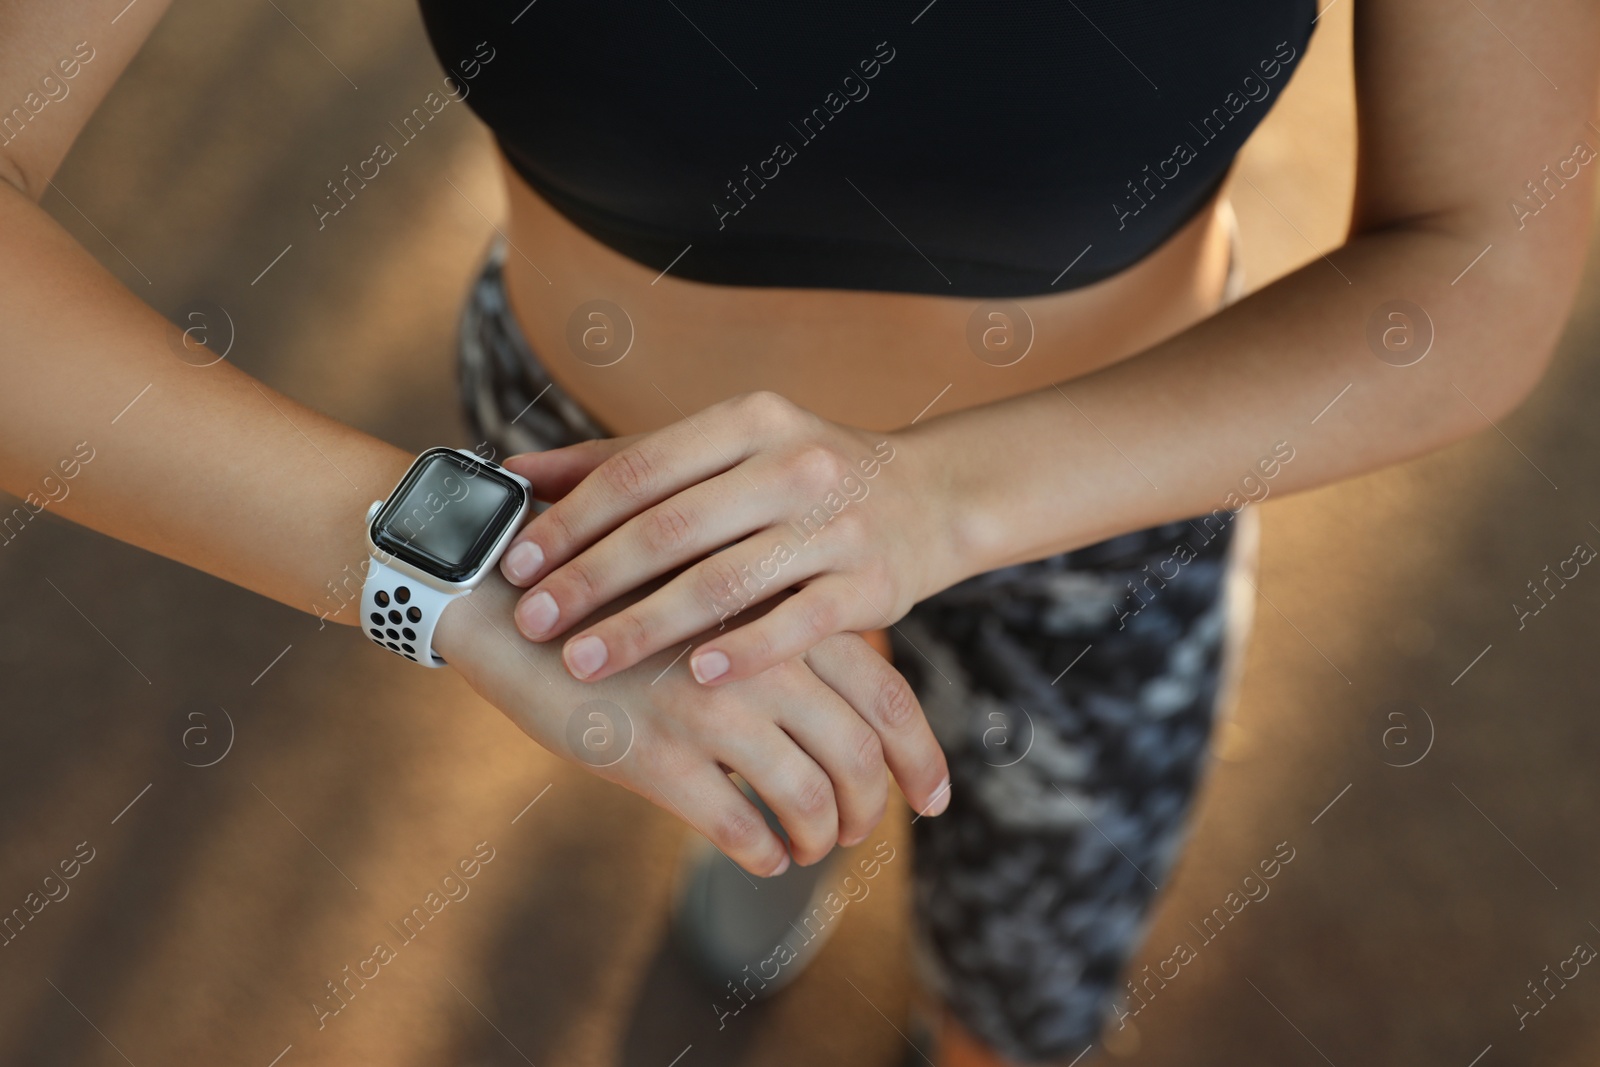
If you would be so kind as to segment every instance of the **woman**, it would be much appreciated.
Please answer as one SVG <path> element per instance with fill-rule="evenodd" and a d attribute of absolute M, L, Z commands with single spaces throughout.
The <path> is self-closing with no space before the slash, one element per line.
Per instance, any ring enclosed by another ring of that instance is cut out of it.
<path fill-rule="evenodd" d="M 500 139 L 513 209 L 503 276 L 491 262 L 469 309 L 464 371 L 484 433 L 517 450 L 629 435 L 506 462 L 555 504 L 503 558 L 509 581 L 491 581 L 442 621 L 435 648 L 533 736 L 559 750 L 569 713 L 598 696 L 628 707 L 639 743 L 604 773 L 682 813 L 752 872 L 771 874 L 866 836 L 882 805 L 869 780 L 886 762 L 919 812 L 917 862 L 919 918 L 934 982 L 952 1009 L 939 1055 L 946 1063 L 1069 1060 L 1092 1040 L 1110 986 L 1174 853 L 1216 702 L 1224 566 L 1238 509 L 1267 479 L 1276 492 L 1318 486 L 1441 446 L 1508 412 L 1537 382 L 1571 302 L 1587 229 L 1597 11 L 1570 0 L 1520 22 L 1509 8 L 1376 0 L 1356 16 L 1361 156 L 1352 234 L 1342 249 L 1225 308 L 1230 257 L 1223 187 L 1232 155 L 1287 81 L 1315 22 L 1311 5 L 971 7 L 939 0 L 887 9 L 845 4 L 788 11 L 741 7 L 424 4 L 439 55 Z M 67 516 L 303 608 L 363 549 L 359 515 L 396 480 L 408 457 L 266 392 L 224 366 L 206 377 L 172 364 L 162 326 L 32 205 L 77 129 L 59 121 L 4 145 L 6 379 L 3 486 L 25 488 L 90 419 L 112 415 L 149 384 L 148 411 L 108 477 L 62 505 Z M 8 7 L 3 86 L 15 96 L 77 39 L 70 16 L 34 2 Z M 896 664 L 913 674 L 950 759 L 950 785 L 917 717 L 851 633 L 894 624 Z M 780 816 L 789 846 L 765 830 L 716 765 L 737 769 Z M 132 51 L 111 49 L 80 73 L 80 102 L 101 96 Z M 1432 329 L 1438 350 L 1414 362 L 1406 332 Z M 147 31 L 162 7 L 147 0 L 121 19 Z M 307 437 L 329 462 L 305 466 Z"/>

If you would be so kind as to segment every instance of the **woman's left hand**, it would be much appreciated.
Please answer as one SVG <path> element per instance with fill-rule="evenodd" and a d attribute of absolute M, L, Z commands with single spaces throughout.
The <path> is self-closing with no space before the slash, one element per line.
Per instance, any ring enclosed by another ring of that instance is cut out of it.
<path fill-rule="evenodd" d="M 706 630 L 722 630 L 695 650 L 689 665 L 699 682 L 713 684 L 749 677 L 803 653 L 832 634 L 886 627 L 901 618 L 915 602 L 961 579 L 949 548 L 952 508 L 940 466 L 893 434 L 871 433 L 826 421 L 771 393 L 737 396 L 655 433 L 509 457 L 504 466 L 532 481 L 537 496 L 557 501 L 520 531 L 500 564 L 508 582 L 528 589 L 516 608 L 517 627 L 530 641 L 550 641 L 609 601 L 684 564 L 691 564 L 655 593 L 569 638 L 562 658 L 575 678 L 597 681 Z M 745 626 L 728 626 L 743 608 L 789 590 L 796 590 L 769 613 Z"/>

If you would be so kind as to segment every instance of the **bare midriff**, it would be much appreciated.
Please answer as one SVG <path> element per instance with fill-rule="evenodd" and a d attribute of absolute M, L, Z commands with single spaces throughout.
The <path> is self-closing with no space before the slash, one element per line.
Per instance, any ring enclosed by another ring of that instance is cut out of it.
<path fill-rule="evenodd" d="M 1131 356 L 1205 318 L 1218 307 L 1228 269 L 1229 247 L 1221 192 L 1178 232 L 1133 267 L 1090 286 L 1007 301 L 851 290 L 793 289 L 699 283 L 648 268 L 598 242 L 553 209 L 502 159 L 511 207 L 506 277 L 509 302 L 527 340 L 553 380 L 604 425 L 620 435 L 656 429 L 737 394 L 768 389 L 829 420 L 869 429 L 890 430 L 910 423 L 937 398 L 934 415 L 995 401 L 1075 378 Z M 978 307 L 1003 302 L 1020 306 L 1032 322 L 1032 343 L 1021 359 L 1002 367 L 1018 350 L 992 344 L 981 359 L 969 341 L 969 321 Z M 607 301 L 626 312 L 627 322 L 584 316 L 571 328 L 574 312 L 593 301 Z"/>

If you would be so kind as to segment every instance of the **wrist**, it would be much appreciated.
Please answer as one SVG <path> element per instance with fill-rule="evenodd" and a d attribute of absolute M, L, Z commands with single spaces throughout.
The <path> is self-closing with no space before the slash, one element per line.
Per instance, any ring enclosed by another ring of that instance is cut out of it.
<path fill-rule="evenodd" d="M 496 568 L 472 591 L 451 601 L 444 609 L 434 630 L 433 647 L 436 653 L 448 663 L 455 665 L 464 657 L 465 650 L 486 641 L 497 641 L 492 620 L 499 618 L 505 620 L 508 628 L 519 591 L 506 582 Z M 511 633 L 520 641 L 524 640 L 512 628 Z"/>
<path fill-rule="evenodd" d="M 453 600 L 444 608 L 433 634 L 433 650 L 480 695 L 543 747 L 559 754 L 566 714 L 589 697 L 563 670 L 558 650 L 525 641 L 512 624 L 512 612 L 521 591 L 510 585 L 496 570 L 470 592 Z"/>
<path fill-rule="evenodd" d="M 920 599 L 930 596 L 975 575 L 994 568 L 1003 554 L 1004 525 L 995 518 L 1001 513 L 990 506 L 991 487 L 985 483 L 976 450 L 962 440 L 957 419 L 945 419 L 890 434 L 887 440 L 919 483 L 912 495 L 923 517 L 915 526 L 917 555 L 922 559 Z"/>
<path fill-rule="evenodd" d="M 307 510 L 321 515 L 319 530 L 302 544 L 307 577 L 318 583 L 307 603 L 295 604 L 319 618 L 324 626 L 329 623 L 357 627 L 363 623 L 360 605 L 369 559 L 366 512 L 373 500 L 385 497 L 410 464 L 411 456 L 400 449 L 367 439 L 360 454 L 341 457 L 343 467 L 355 470 L 360 489 L 343 479 L 330 485 L 330 493 L 321 505 Z"/>
<path fill-rule="evenodd" d="M 497 560 L 530 513 L 532 488 L 526 480 L 466 450 L 440 446 L 426 449 L 414 460 L 386 498 L 371 503 L 366 514 L 366 547 L 369 551 L 359 613 L 369 638 L 397 655 L 431 668 L 446 666 L 444 648 L 458 646 L 479 610 L 467 597 L 498 573 Z M 472 611 L 461 611 L 464 600 Z"/>

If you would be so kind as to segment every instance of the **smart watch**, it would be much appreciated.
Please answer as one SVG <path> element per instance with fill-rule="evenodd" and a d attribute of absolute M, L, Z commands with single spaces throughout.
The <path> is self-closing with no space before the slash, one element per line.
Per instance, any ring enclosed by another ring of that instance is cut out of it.
<path fill-rule="evenodd" d="M 432 649 L 433 632 L 446 606 L 478 585 L 496 563 L 531 511 L 531 483 L 467 450 L 438 447 L 421 452 L 386 500 L 375 501 L 367 511 L 368 565 L 362 593 L 362 627 L 372 641 L 405 658 L 432 668 L 447 665 Z"/>

